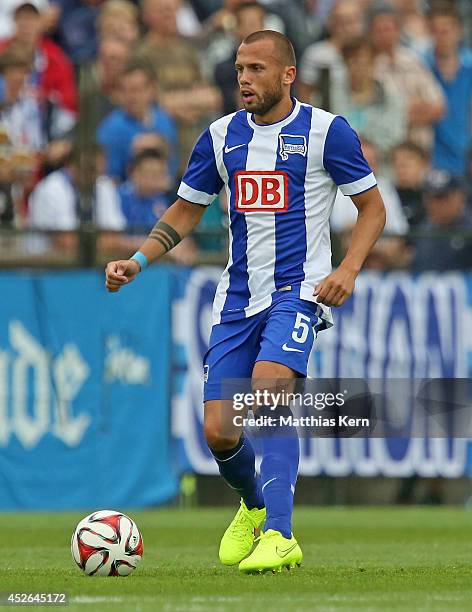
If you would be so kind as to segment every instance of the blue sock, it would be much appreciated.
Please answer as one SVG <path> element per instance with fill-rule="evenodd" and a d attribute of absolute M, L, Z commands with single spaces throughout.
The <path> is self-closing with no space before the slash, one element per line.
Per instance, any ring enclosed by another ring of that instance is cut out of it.
<path fill-rule="evenodd" d="M 255 470 L 255 455 L 251 442 L 247 437 L 242 435 L 237 445 L 232 449 L 224 451 L 215 451 L 210 449 L 218 465 L 219 471 L 230 487 L 234 489 L 243 499 L 248 509 L 257 508 L 264 508 L 264 503 L 259 478 Z"/>
<path fill-rule="evenodd" d="M 298 471 L 299 457 L 299 442 L 297 430 L 294 426 L 277 424 L 277 426 L 264 426 L 260 428 L 262 447 L 261 479 L 262 483 L 262 491 L 267 512 L 267 517 L 265 522 L 264 531 L 271 529 L 281 532 L 284 537 L 291 538 L 292 534 L 291 525 L 293 506 L 293 498 Z M 275 411 L 264 408 L 257 413 L 261 415 L 269 416 L 278 420 L 281 415 L 291 415 L 290 409 L 286 407 L 278 407 Z"/>

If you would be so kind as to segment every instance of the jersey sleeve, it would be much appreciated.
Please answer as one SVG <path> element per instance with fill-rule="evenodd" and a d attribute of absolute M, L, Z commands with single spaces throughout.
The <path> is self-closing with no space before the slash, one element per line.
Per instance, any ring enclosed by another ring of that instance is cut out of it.
<path fill-rule="evenodd" d="M 377 185 L 375 177 L 362 152 L 360 141 L 356 133 L 342 116 L 338 116 L 333 119 L 327 133 L 324 149 L 323 162 L 324 167 L 344 195 L 349 196 L 359 195 Z"/>
<path fill-rule="evenodd" d="M 217 197 L 223 186 L 223 182 L 217 168 L 212 138 L 208 128 L 200 137 L 195 146 L 191 155 L 186 172 L 183 177 L 178 192 L 178 196 L 188 201 L 202 205 L 209 205 Z"/>

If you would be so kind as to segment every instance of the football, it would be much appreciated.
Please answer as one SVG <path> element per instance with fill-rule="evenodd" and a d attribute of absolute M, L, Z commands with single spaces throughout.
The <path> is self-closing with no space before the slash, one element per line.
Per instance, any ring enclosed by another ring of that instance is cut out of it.
<path fill-rule="evenodd" d="M 72 536 L 71 543 L 71 550 L 73 558 L 78 567 L 88 575 L 111 576 L 127 576 L 136 568 L 143 554 L 143 539 L 135 522 L 126 515 L 120 512 L 109 510 L 101 510 L 87 516 L 79 522 Z"/>

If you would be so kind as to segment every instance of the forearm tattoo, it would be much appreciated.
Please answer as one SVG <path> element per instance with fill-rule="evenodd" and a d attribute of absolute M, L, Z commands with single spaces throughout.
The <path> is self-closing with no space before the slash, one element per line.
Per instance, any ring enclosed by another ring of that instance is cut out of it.
<path fill-rule="evenodd" d="M 148 238 L 156 240 L 161 243 L 164 248 L 166 253 L 176 246 L 182 239 L 180 235 L 169 225 L 165 222 L 159 221 L 154 227 L 150 234 Z"/>

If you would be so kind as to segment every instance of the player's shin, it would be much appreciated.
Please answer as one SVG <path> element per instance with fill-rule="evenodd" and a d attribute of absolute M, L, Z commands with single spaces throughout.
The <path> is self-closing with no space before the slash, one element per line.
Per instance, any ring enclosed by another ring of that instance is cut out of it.
<path fill-rule="evenodd" d="M 291 538 L 291 523 L 293 507 L 293 498 L 298 471 L 299 459 L 299 442 L 297 430 L 287 418 L 292 416 L 290 409 L 284 406 L 280 406 L 273 410 L 263 407 L 259 412 L 259 416 L 267 416 L 267 425 L 260 427 L 262 450 L 261 477 L 262 491 L 267 513 L 264 531 L 271 529 L 281 532 L 285 538 Z"/>
<path fill-rule="evenodd" d="M 255 470 L 255 456 L 253 447 L 248 437 L 243 434 L 234 448 L 222 451 L 217 451 L 210 449 L 218 465 L 219 471 L 221 475 L 232 489 L 233 488 L 242 498 L 248 509 L 259 508 L 264 508 L 264 502 L 261 491 L 260 480 Z"/>

